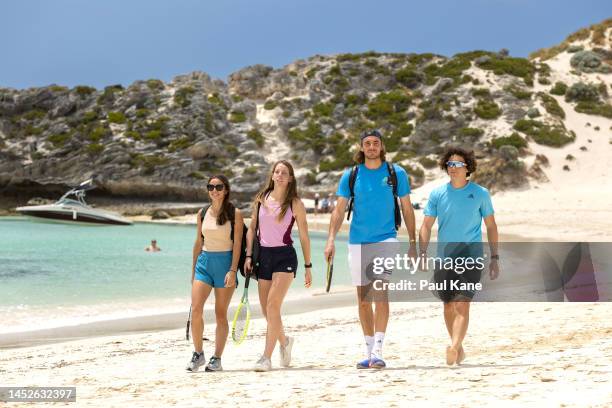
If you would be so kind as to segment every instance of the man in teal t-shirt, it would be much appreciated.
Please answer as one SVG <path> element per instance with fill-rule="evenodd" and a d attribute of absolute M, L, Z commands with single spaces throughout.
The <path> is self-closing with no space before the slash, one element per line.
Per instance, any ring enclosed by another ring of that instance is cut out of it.
<path fill-rule="evenodd" d="M 474 261 L 483 256 L 481 222 L 485 223 L 491 252 L 490 275 L 491 279 L 496 279 L 499 273 L 498 258 L 498 235 L 491 198 L 487 189 L 467 179 L 476 169 L 476 160 L 473 153 L 460 148 L 449 148 L 440 158 L 440 166 L 450 177 L 450 182 L 431 191 L 424 213 L 425 217 L 420 232 L 420 251 L 422 257 L 426 257 L 433 224 L 438 218 L 438 258 L 466 259 L 470 258 Z M 452 288 L 451 281 L 462 283 L 473 284 L 480 281 L 482 268 L 477 266 L 477 262 L 472 262 L 472 268 L 437 269 L 434 276 L 437 283 L 442 283 L 446 285 L 445 289 L 437 291 L 444 304 L 444 318 L 451 341 L 451 346 L 447 347 L 446 360 L 448 365 L 459 364 L 465 359 L 462 343 L 468 329 L 470 302 L 475 293 L 470 290 L 460 290 Z"/>
<path fill-rule="evenodd" d="M 391 165 L 385 161 L 385 152 L 381 133 L 375 129 L 361 134 L 360 149 L 354 159 L 358 163 L 353 192 L 352 217 L 349 235 L 349 268 L 353 285 L 357 286 L 357 294 L 359 305 L 359 316 L 366 344 L 366 352 L 365 359 L 357 364 L 357 368 L 384 368 L 386 364 L 382 358 L 382 347 L 389 316 L 389 305 L 386 291 L 380 291 L 373 300 L 366 295 L 371 292 L 374 280 L 364 272 L 370 255 L 383 256 L 392 256 L 397 250 L 397 236 L 392 171 L 396 177 L 397 194 L 410 239 L 410 256 L 416 257 L 416 238 L 414 213 L 410 199 L 410 187 L 407 173 L 399 165 Z M 325 259 L 333 259 L 335 251 L 334 240 L 344 218 L 345 209 L 351 197 L 350 184 L 352 169 L 347 169 L 342 176 L 336 193 L 338 200 L 330 221 L 329 237 L 325 250 Z M 385 271 L 381 277 L 383 281 L 388 280 L 391 272 Z M 371 306 L 375 303 L 375 312 Z"/>

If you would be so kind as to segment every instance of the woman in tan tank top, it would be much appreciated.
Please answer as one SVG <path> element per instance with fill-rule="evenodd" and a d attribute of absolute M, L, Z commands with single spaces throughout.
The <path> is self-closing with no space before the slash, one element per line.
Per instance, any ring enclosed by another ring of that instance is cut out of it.
<path fill-rule="evenodd" d="M 211 205 L 199 211 L 197 215 L 197 225 L 196 238 L 193 250 L 193 264 L 191 277 L 192 287 L 192 337 L 195 350 L 186 370 L 196 372 L 205 362 L 202 339 L 204 326 L 203 315 L 203 306 L 214 287 L 215 293 L 215 310 L 217 326 L 215 340 L 215 351 L 206 367 L 206 371 L 222 371 L 221 357 L 228 336 L 229 328 L 227 316 L 229 304 L 237 283 L 237 271 L 241 248 L 243 231 L 243 218 L 240 211 L 229 201 L 230 187 L 228 179 L 222 175 L 217 175 L 210 178 L 207 185 Z M 234 232 L 231 238 L 231 219 L 234 219 Z"/>

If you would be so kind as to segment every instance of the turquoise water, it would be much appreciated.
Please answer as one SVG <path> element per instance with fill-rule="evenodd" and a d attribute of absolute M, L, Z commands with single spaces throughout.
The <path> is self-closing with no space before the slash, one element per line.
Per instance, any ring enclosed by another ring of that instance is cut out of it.
<path fill-rule="evenodd" d="M 132 226 L 82 226 L 36 222 L 20 217 L 7 217 L 0 220 L 0 316 L 5 317 L 0 328 L 10 321 L 14 324 L 19 315 L 43 319 L 82 316 L 94 317 L 127 310 L 157 309 L 162 310 L 175 306 L 184 308 L 189 304 L 192 249 L 196 233 L 194 225 L 177 225 L 138 223 Z M 325 266 L 323 254 L 326 233 L 310 232 L 313 265 L 313 290 L 321 291 L 325 281 Z M 347 271 L 346 252 L 346 237 L 339 237 L 336 242 L 336 260 L 334 268 L 334 285 L 348 285 L 350 281 Z M 296 228 L 293 237 L 301 267 L 289 293 L 294 296 L 308 293 L 303 285 L 303 258 Z M 143 251 L 153 238 L 157 239 L 162 252 L 150 253 Z M 233 299 L 237 301 L 242 291 L 237 289 Z M 251 285 L 251 290 L 256 291 L 256 285 Z"/>

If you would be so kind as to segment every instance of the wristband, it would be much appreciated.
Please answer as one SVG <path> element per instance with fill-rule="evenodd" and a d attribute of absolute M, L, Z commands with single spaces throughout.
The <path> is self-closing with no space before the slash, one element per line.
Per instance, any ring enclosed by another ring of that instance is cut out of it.
<path fill-rule="evenodd" d="M 494 254 L 496 255 L 491 255 L 490 258 L 493 259 L 498 260 L 500 259 L 499 254 Z"/>
<path fill-rule="evenodd" d="M 307 268 L 312 268 L 312 263 L 307 263 L 309 264 L 305 264 L 304 267 Z"/>
<path fill-rule="evenodd" d="M 246 255 L 245 258 L 252 258 L 252 255 Z"/>

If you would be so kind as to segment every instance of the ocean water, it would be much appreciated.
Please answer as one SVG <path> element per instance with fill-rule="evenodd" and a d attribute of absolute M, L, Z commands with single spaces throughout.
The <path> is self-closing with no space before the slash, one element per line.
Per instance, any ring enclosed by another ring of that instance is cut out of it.
<path fill-rule="evenodd" d="M 46 328 L 122 317 L 175 312 L 188 310 L 190 299 L 190 282 L 193 244 L 196 232 L 195 226 L 142 223 L 137 223 L 132 226 L 90 226 L 42 223 L 19 217 L 2 217 L 0 221 L 0 332 L 8 332 Z M 313 265 L 313 287 L 307 290 L 303 285 L 303 258 L 296 227 L 293 238 L 300 262 L 298 274 L 287 297 L 308 296 L 315 291 L 322 292 L 325 282 L 325 265 L 323 253 L 326 233 L 310 232 Z M 336 253 L 334 269 L 334 287 L 349 285 L 346 236 L 336 239 Z M 150 253 L 143 250 L 153 238 L 157 240 L 162 252 Z M 243 280 L 240 276 L 240 288 L 235 292 L 233 301 L 238 302 L 242 292 Z M 254 283 L 250 288 L 255 300 L 257 287 Z"/>

